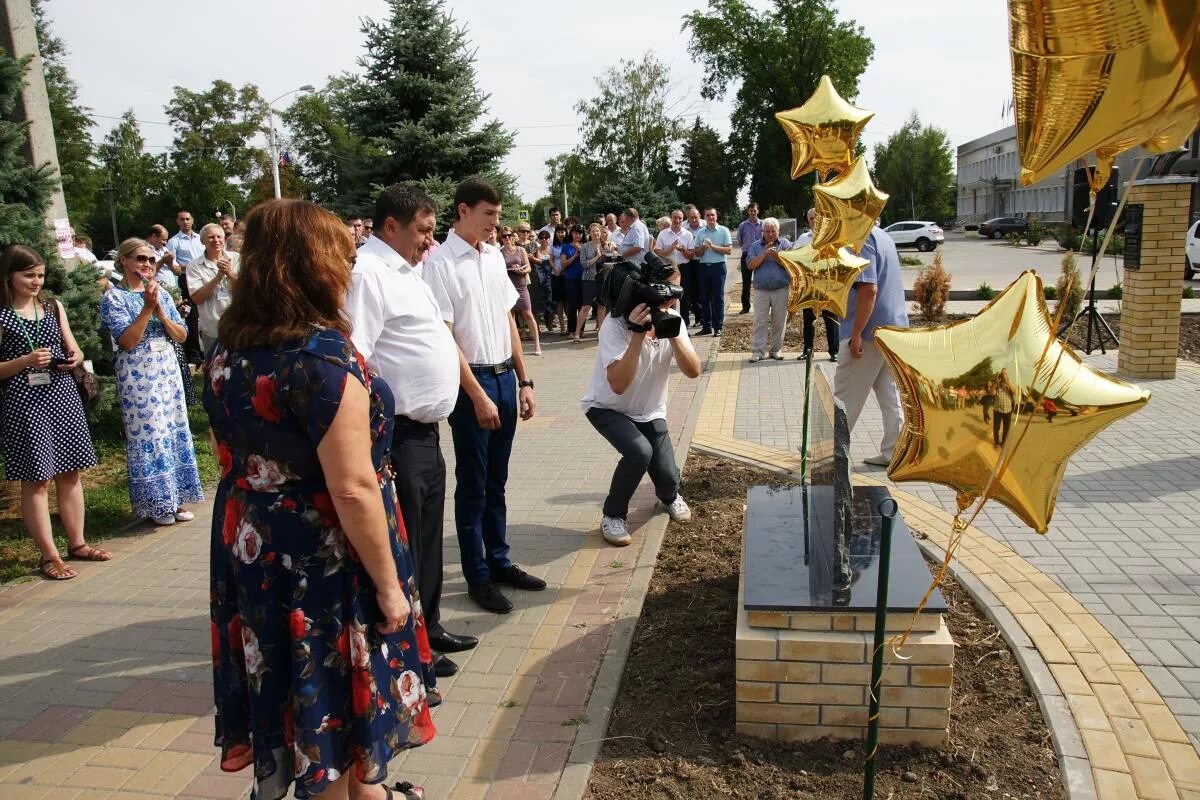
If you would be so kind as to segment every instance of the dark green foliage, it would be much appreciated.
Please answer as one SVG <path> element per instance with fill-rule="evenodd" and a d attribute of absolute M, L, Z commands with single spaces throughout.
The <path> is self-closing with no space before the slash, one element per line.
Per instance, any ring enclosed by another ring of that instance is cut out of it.
<path fill-rule="evenodd" d="M 85 357 L 92 360 L 94 365 L 112 358 L 112 353 L 103 346 L 99 333 L 101 326 L 99 308 L 101 296 L 98 283 L 99 272 L 95 266 L 81 266 L 65 275 L 63 289 L 58 296 L 66 311 L 72 332 Z"/>
<path fill-rule="evenodd" d="M 672 209 L 680 207 L 680 199 L 673 191 L 661 188 L 648 178 L 630 175 L 620 177 L 609 183 L 593 196 L 588 209 L 596 214 L 617 213 L 629 207 L 638 209 L 640 217 L 653 232 L 653 220 L 669 213 Z"/>
<path fill-rule="evenodd" d="M 1038 246 L 1049 234 L 1049 230 L 1036 221 L 1032 219 L 1029 223 L 1024 236 L 1026 243 L 1031 246 Z"/>
<path fill-rule="evenodd" d="M 44 214 L 49 205 L 55 184 L 55 176 L 45 165 L 31 166 L 23 150 L 28 134 L 28 124 L 12 121 L 12 115 L 24 83 L 24 76 L 29 59 L 16 60 L 0 49 L 0 247 L 18 243 L 30 246 L 47 259 L 48 283 L 53 291 L 59 288 L 62 274 L 53 240 L 44 222 Z"/>
<path fill-rule="evenodd" d="M 954 217 L 956 187 L 955 183 L 953 150 L 947 134 L 941 129 L 931 126 L 922 126 L 915 110 L 902 127 L 884 142 L 875 145 L 872 169 L 873 180 L 879 188 L 891 195 L 881 217 L 881 225 L 901 220 L 925 220 L 943 222 Z"/>
<path fill-rule="evenodd" d="M 785 206 L 792 216 L 802 219 L 811 202 L 812 175 L 795 182 L 790 179 L 791 147 L 773 113 L 803 104 L 816 88 L 822 74 L 829 74 L 840 94 L 851 102 L 857 94 L 859 78 L 874 54 L 874 46 L 861 27 L 852 21 L 840 21 L 832 0 L 772 0 L 771 7 L 760 11 L 745 0 L 709 0 L 707 8 L 684 16 L 684 30 L 690 35 L 689 52 L 705 69 L 704 98 L 718 99 L 724 96 L 729 86 L 737 86 L 729 149 L 737 186 L 750 177 L 750 194 L 763 208 L 778 204 Z"/>
<path fill-rule="evenodd" d="M 165 164 L 144 152 L 144 140 L 132 111 L 126 111 L 118 123 L 106 136 L 97 149 L 97 156 L 100 166 L 99 172 L 105 179 L 105 188 L 112 188 L 112 200 L 116 214 L 118 238 L 147 235 L 150 225 L 158 220 L 153 213 L 157 210 L 153 199 L 162 193 Z M 95 211 L 89 228 L 92 233 L 97 253 L 104 253 L 120 244 L 113 239 L 108 195 L 103 193 Z M 163 220 L 169 222 L 175 214 L 168 210 Z"/>
<path fill-rule="evenodd" d="M 1121 284 L 1116 284 L 1109 288 L 1106 294 L 1107 298 L 1113 300 L 1120 300 L 1123 296 L 1123 288 Z"/>
<path fill-rule="evenodd" d="M 988 301 L 992 299 L 996 296 L 996 291 L 986 282 L 982 282 L 977 291 L 977 299 L 985 301 Z"/>
<path fill-rule="evenodd" d="M 738 184 L 730 165 L 725 144 L 715 130 L 703 123 L 698 118 L 684 139 L 678 168 L 680 179 L 678 195 L 702 209 L 711 206 L 726 214 L 737 214 L 736 199 Z"/>
<path fill-rule="evenodd" d="M 988 382 L 993 380 L 998 376 L 992 365 L 992 358 L 988 356 L 961 375 L 943 380 L 942 385 L 948 387 L 984 388 Z"/>

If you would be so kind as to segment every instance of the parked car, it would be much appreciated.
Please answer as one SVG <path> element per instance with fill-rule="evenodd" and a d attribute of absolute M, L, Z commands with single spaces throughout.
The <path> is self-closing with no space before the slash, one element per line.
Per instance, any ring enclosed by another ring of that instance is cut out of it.
<path fill-rule="evenodd" d="M 980 224 L 978 231 L 981 236 L 994 239 L 1000 239 L 1011 233 L 1015 233 L 1023 236 L 1029 225 L 1028 221 L 1022 218 L 1014 217 L 1000 217 L 988 220 Z"/>
<path fill-rule="evenodd" d="M 914 246 L 921 252 L 928 252 L 944 242 L 944 232 L 936 223 L 925 221 L 903 221 L 894 223 L 885 229 L 893 239 L 897 247 Z"/>
<path fill-rule="evenodd" d="M 1185 279 L 1192 280 L 1200 270 L 1200 221 L 1196 221 L 1191 227 L 1186 235 L 1185 264 Z"/>

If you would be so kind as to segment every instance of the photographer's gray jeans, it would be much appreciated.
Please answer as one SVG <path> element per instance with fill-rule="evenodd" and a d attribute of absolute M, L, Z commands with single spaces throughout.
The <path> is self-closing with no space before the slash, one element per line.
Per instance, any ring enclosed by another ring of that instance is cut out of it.
<path fill-rule="evenodd" d="M 680 477 L 666 419 L 658 419 L 647 422 L 635 422 L 624 414 L 607 409 L 591 408 L 586 413 L 587 418 L 596 429 L 622 456 L 614 471 L 609 491 L 603 506 L 603 514 L 610 517 L 626 518 L 630 501 L 643 476 L 649 472 L 658 498 L 665 504 L 672 502 L 678 494 Z"/>

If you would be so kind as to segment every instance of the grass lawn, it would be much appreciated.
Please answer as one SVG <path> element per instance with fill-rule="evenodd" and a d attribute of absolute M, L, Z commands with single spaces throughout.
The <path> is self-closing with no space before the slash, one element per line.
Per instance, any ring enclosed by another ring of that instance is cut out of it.
<path fill-rule="evenodd" d="M 105 539 L 120 535 L 134 520 L 130 509 L 121 414 L 115 400 L 115 378 L 100 378 L 102 394 L 95 408 L 88 414 L 99 465 L 82 473 L 85 498 L 87 541 L 100 546 Z M 0 486 L 0 583 L 36 573 L 41 559 L 39 551 L 25 530 L 21 518 L 19 482 L 2 482 Z M 199 404 L 189 408 L 189 417 L 202 483 L 205 487 L 214 486 L 219 474 L 217 462 L 208 442 L 209 419 Z M 62 555 L 66 558 L 66 539 L 58 516 L 54 489 L 51 483 L 50 497 L 52 520 L 56 541 Z"/>

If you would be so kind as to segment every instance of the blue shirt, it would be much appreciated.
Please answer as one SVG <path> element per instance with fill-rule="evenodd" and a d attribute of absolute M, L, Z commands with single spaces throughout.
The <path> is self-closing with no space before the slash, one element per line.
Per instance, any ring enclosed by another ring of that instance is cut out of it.
<path fill-rule="evenodd" d="M 640 219 L 634 221 L 622 238 L 619 248 L 622 253 L 627 249 L 635 246 L 639 248 L 637 252 L 623 258 L 634 263 L 643 263 L 645 255 L 650 246 L 651 240 L 648 229 Z"/>
<path fill-rule="evenodd" d="M 774 257 L 767 257 L 752 273 L 753 288 L 766 291 L 781 289 L 790 286 L 790 275 Z M 763 254 L 767 248 L 764 240 L 760 238 L 746 246 L 745 251 L 747 262 Z M 777 250 L 781 252 L 791 249 L 791 244 L 786 238 L 780 237 L 775 244 Z"/>
<path fill-rule="evenodd" d="M 582 279 L 582 266 L 579 258 L 574 262 L 564 268 L 563 273 L 563 277 L 567 279 Z M 563 244 L 561 250 L 561 259 L 563 264 L 566 265 L 568 259 L 578 254 L 579 248 L 572 243 L 568 242 Z"/>
<path fill-rule="evenodd" d="M 762 238 L 762 220 L 760 219 L 756 222 L 746 219 L 738 226 L 737 235 L 739 246 L 744 250 L 752 243 Z"/>
<path fill-rule="evenodd" d="M 194 231 L 189 236 L 179 231 L 167 241 L 165 247 L 175 255 L 176 264 L 180 267 L 185 267 L 193 261 L 204 255 L 205 249 L 199 234 Z"/>
<path fill-rule="evenodd" d="M 909 321 L 905 302 L 902 276 L 898 254 L 893 240 L 884 230 L 877 226 L 872 229 L 859 255 L 868 261 L 868 265 L 862 271 L 849 295 L 847 317 L 841 322 L 840 335 L 844 341 L 853 335 L 857 291 L 860 284 L 875 284 L 877 288 L 876 302 L 867 324 L 863 330 L 863 341 L 873 340 L 873 331 L 876 327 L 886 325 L 908 327 Z"/>
<path fill-rule="evenodd" d="M 732 246 L 732 238 L 728 228 L 719 224 L 712 229 L 704 224 L 695 234 L 693 243 L 697 246 L 705 242 L 723 246 Z M 707 248 L 699 258 L 701 264 L 726 264 L 726 255 Z"/>

